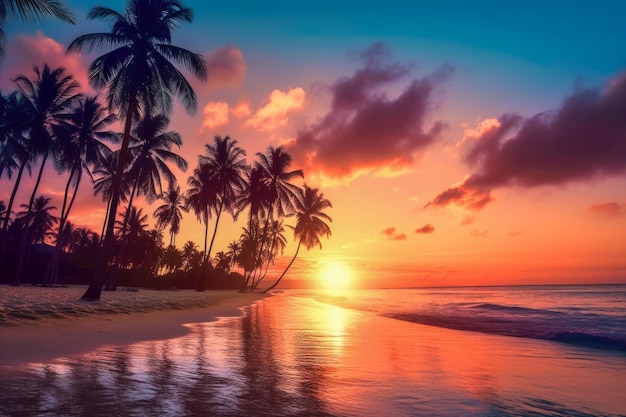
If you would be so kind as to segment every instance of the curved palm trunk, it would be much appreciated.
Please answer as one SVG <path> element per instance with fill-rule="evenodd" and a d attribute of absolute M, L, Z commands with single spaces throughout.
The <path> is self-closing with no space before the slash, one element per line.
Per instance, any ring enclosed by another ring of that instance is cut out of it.
<path fill-rule="evenodd" d="M 20 241 L 20 246 L 18 262 L 16 272 L 13 280 L 12 285 L 19 286 L 21 283 L 25 260 L 28 241 L 27 237 L 29 233 L 30 223 L 30 216 L 28 216 L 24 228 L 24 232 Z M 31 195 L 28 206 L 28 213 L 30 214 L 37 190 L 40 184 L 42 175 L 50 152 L 46 152 L 43 158 L 36 182 Z"/>
<path fill-rule="evenodd" d="M 8 204 L 5 218 L 4 219 L 2 229 L 2 233 L 0 236 L 1 241 L 0 256 L 0 266 L 6 250 L 6 234 L 8 229 L 8 225 L 13 204 L 14 204 L 15 197 L 21 181 L 22 175 L 27 163 L 25 160 L 20 166 L 18 173 Z"/>
<path fill-rule="evenodd" d="M 100 299 L 103 285 L 107 271 L 107 265 L 112 251 L 114 223 L 119 201 L 121 184 L 128 154 L 129 142 L 134 110 L 136 106 L 136 98 L 131 93 L 126 116 L 124 132 L 117 168 L 114 176 L 112 185 L 113 189 L 109 213 L 106 230 L 103 239 L 102 249 L 98 253 L 93 278 L 91 284 L 81 298 L 85 300 L 91 300 L 95 301 Z"/>
<path fill-rule="evenodd" d="M 293 257 L 288 265 L 281 275 L 274 284 L 262 292 L 266 293 L 274 288 L 275 288 L 285 275 L 295 260 L 299 252 L 301 245 L 302 241 L 300 238 L 297 249 Z"/>
<path fill-rule="evenodd" d="M 55 284 L 58 280 L 60 260 L 62 253 L 62 249 L 66 242 L 62 240 L 62 234 L 77 194 L 78 189 L 82 178 L 82 170 L 79 161 L 72 169 L 65 188 L 65 191 L 59 224 L 57 239 L 53 255 L 49 262 L 44 275 L 44 284 L 51 286 Z M 74 177 L 76 173 L 76 182 L 72 194 L 68 204 L 68 197 L 72 180 Z"/>
<path fill-rule="evenodd" d="M 210 244 L 208 250 L 207 255 L 210 259 L 210 253 L 211 255 L 212 248 L 216 235 L 218 228 L 220 218 L 222 210 L 223 210 L 223 202 L 222 202 L 219 207 L 216 217 L 216 221 L 213 233 Z"/>

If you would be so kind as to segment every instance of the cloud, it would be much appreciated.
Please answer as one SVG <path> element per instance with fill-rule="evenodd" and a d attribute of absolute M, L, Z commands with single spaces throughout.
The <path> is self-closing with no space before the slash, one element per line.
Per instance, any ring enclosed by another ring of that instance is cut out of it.
<path fill-rule="evenodd" d="M 238 48 L 231 46 L 226 46 L 217 50 L 207 54 L 206 58 L 208 73 L 207 85 L 212 88 L 224 88 L 240 86 L 244 81 L 246 74 L 246 64 L 242 53 Z"/>
<path fill-rule="evenodd" d="M 626 217 L 626 202 L 608 202 L 606 203 L 600 203 L 594 204 L 587 209 L 587 213 L 600 217 L 611 218 Z"/>
<path fill-rule="evenodd" d="M 287 114 L 292 111 L 301 109 L 304 105 L 306 94 L 302 88 L 298 87 L 285 92 L 278 90 L 273 90 L 262 107 L 258 109 L 252 117 L 245 122 L 244 126 L 251 126 L 262 131 L 270 131 L 286 125 L 288 121 Z"/>
<path fill-rule="evenodd" d="M 252 112 L 251 109 L 251 105 L 249 101 L 249 100 L 244 98 L 239 101 L 231 110 L 232 114 L 237 118 L 239 119 L 250 116 Z"/>
<path fill-rule="evenodd" d="M 469 234 L 474 237 L 483 237 L 481 238 L 488 237 L 489 235 L 489 231 L 487 230 L 483 230 L 473 229 Z"/>
<path fill-rule="evenodd" d="M 492 200 L 491 192 L 494 188 L 516 186 L 527 188 L 550 185 L 558 185 L 626 174 L 626 83 L 626 73 L 608 84 L 606 88 L 582 89 L 569 96 L 558 109 L 537 114 L 527 119 L 515 114 L 505 114 L 498 119 L 498 123 L 490 122 L 488 129 L 482 129 L 465 155 L 465 160 L 473 169 L 473 173 L 459 184 L 445 190 L 429 202 L 426 206 L 443 206 L 454 204 L 477 210 L 481 209 Z"/>
<path fill-rule="evenodd" d="M 208 129 L 213 129 L 220 126 L 227 125 L 229 122 L 229 107 L 228 103 L 224 102 L 208 102 L 203 109 L 203 120 L 202 125 L 200 131 L 203 132 Z"/>
<path fill-rule="evenodd" d="M 431 119 L 435 105 L 433 97 L 435 87 L 450 76 L 451 69 L 446 67 L 422 78 L 410 78 L 413 66 L 397 63 L 388 63 L 389 51 L 383 43 L 377 43 L 360 55 L 365 64 L 353 74 L 336 80 L 329 88 L 332 98 L 330 110 L 319 121 L 302 129 L 287 150 L 305 165 L 308 173 L 315 173 L 336 179 L 351 179 L 373 172 L 380 175 L 395 175 L 406 171 L 412 167 L 419 152 L 424 150 L 438 138 L 446 125 L 439 120 L 428 126 L 426 121 Z M 401 91 L 395 97 L 391 97 L 390 91 Z"/>
<path fill-rule="evenodd" d="M 88 83 L 87 72 L 88 64 L 81 54 L 65 55 L 66 47 L 47 36 L 39 30 L 34 36 L 20 35 L 13 38 L 6 47 L 6 51 L 1 67 L 0 88 L 3 92 L 15 90 L 15 85 L 11 80 L 20 75 L 25 75 L 30 78 L 34 77 L 33 66 L 42 67 L 45 62 L 52 68 L 64 67 L 80 84 L 83 90 L 89 94 L 94 94 Z"/>
<path fill-rule="evenodd" d="M 388 227 L 381 230 L 381 233 L 386 236 L 388 240 L 392 240 L 399 241 L 407 240 L 407 235 L 403 233 L 398 233 L 396 228 L 394 227 Z"/>
<path fill-rule="evenodd" d="M 415 230 L 415 233 L 420 234 L 431 234 L 435 231 L 435 227 L 430 224 L 427 224 Z"/>

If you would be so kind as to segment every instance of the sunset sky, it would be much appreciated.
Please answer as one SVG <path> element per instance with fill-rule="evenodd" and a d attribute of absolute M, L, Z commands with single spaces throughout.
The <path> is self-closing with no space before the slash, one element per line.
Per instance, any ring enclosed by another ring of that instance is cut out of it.
<path fill-rule="evenodd" d="M 289 275 L 289 279 L 314 279 L 324 270 L 348 269 L 354 281 L 367 286 L 419 286 L 572 283 L 626 283 L 626 28 L 626 3 L 619 1 L 529 1 L 512 3 L 495 1 L 382 2 L 378 3 L 321 0 L 310 4 L 287 2 L 185 2 L 195 10 L 195 21 L 176 30 L 173 43 L 204 55 L 209 65 L 209 81 L 203 84 L 191 78 L 199 99 L 198 113 L 191 117 L 177 105 L 170 128 L 181 133 L 184 145 L 181 150 L 191 169 L 176 176 L 183 189 L 205 143 L 212 142 L 214 135 L 231 135 L 247 151 L 249 162 L 269 145 L 283 145 L 294 156 L 294 168 L 304 168 L 307 185 L 320 187 L 332 204 L 332 238 L 323 242 L 323 250 L 304 251 Z M 33 65 L 64 66 L 92 94 L 85 71 L 94 56 L 63 55 L 68 43 L 81 34 L 110 30 L 103 22 L 85 20 L 93 1 L 68 2 L 79 22 L 74 26 L 52 20 L 39 24 L 10 23 L 6 28 L 6 52 L 0 67 L 0 91 L 5 94 L 16 89 L 11 79 L 20 74 L 32 75 Z M 86 182 L 69 220 L 99 232 L 106 208 Z M 237 223 L 226 217 L 220 224 L 214 254 L 239 236 L 245 216 Z M 187 239 L 202 245 L 203 230 L 192 213 L 186 215 L 177 242 L 180 248 Z M 39 189 L 45 196 L 62 196 L 67 173 L 60 177 L 51 169 Z M 12 182 L 2 178 L 0 199 L 7 201 Z M 280 266 L 285 264 L 296 247 L 292 235 Z M 122 12 L 125 1 L 109 0 L 105 5 Z M 25 202 L 31 187 L 24 183 L 17 204 Z M 144 208 L 151 215 L 157 204 Z"/>

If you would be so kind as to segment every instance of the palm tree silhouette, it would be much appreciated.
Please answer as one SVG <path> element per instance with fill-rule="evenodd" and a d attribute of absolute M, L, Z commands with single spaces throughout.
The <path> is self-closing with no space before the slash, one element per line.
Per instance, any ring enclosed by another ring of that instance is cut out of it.
<path fill-rule="evenodd" d="M 185 200 L 182 192 L 180 186 L 173 186 L 171 183 L 169 190 L 165 192 L 161 199 L 165 202 L 155 210 L 153 215 L 157 218 L 157 226 L 160 230 L 169 225 L 170 229 L 170 246 L 175 246 L 175 236 L 180 230 L 180 223 L 182 219 L 182 211 L 188 211 L 185 205 Z"/>
<path fill-rule="evenodd" d="M 54 134 L 60 121 L 60 115 L 67 112 L 80 96 L 78 92 L 80 87 L 77 81 L 61 67 L 52 70 L 46 63 L 42 69 L 34 67 L 35 78 L 31 80 L 24 75 L 20 75 L 14 80 L 19 92 L 26 100 L 26 106 L 30 115 L 31 127 L 27 146 L 34 157 L 42 157 L 38 175 L 27 207 L 32 207 L 33 202 L 39 186 L 48 157 L 54 152 L 56 154 L 55 142 L 56 138 Z"/>
<path fill-rule="evenodd" d="M 208 258 L 207 254 L 208 236 L 208 229 L 209 221 L 212 217 L 213 211 L 216 206 L 215 202 L 218 198 L 218 187 L 214 176 L 212 176 L 210 167 L 206 164 L 201 164 L 193 170 L 192 176 L 188 177 L 187 182 L 189 186 L 185 194 L 186 207 L 194 212 L 198 221 L 205 224 L 203 258 Z"/>
<path fill-rule="evenodd" d="M 23 21 L 29 21 L 38 20 L 45 17 L 54 17 L 71 24 L 75 23 L 74 16 L 64 3 L 58 0 L 0 0 L 0 58 L 4 53 L 4 27 L 7 17 L 15 17 L 19 16 Z"/>
<path fill-rule="evenodd" d="M 237 145 L 237 140 L 226 137 L 215 136 L 214 143 L 205 145 L 205 155 L 201 155 L 199 163 L 207 166 L 212 179 L 210 183 L 217 191 L 216 198 L 213 202 L 213 210 L 216 216 L 214 231 L 208 248 L 207 255 L 210 259 L 212 248 L 218 228 L 220 217 L 225 208 L 235 220 L 237 216 L 236 203 L 237 199 L 241 194 L 245 188 L 245 174 L 248 168 L 245 158 L 247 153 Z"/>
<path fill-rule="evenodd" d="M 10 180 L 13 175 L 14 170 L 17 169 L 17 174 L 7 206 L 2 218 L 2 232 L 0 236 L 2 248 L 0 250 L 0 259 L 4 254 L 8 227 L 16 195 L 25 169 L 30 173 L 33 160 L 28 144 L 28 138 L 27 134 L 30 127 L 30 123 L 27 103 L 23 96 L 15 92 L 0 99 L 0 179 L 5 173 Z"/>
<path fill-rule="evenodd" d="M 136 124 L 133 130 L 134 145 L 129 148 L 129 154 L 132 159 L 132 163 L 126 175 L 127 182 L 134 184 L 129 197 L 129 205 L 131 205 L 135 195 L 144 195 L 149 202 L 163 194 L 163 189 L 161 180 L 163 176 L 167 181 L 169 187 L 176 182 L 176 177 L 166 163 L 174 163 L 181 171 L 186 171 L 187 163 L 185 159 L 170 150 L 174 146 L 181 147 L 182 139 L 179 133 L 172 131 L 165 131 L 170 121 L 165 115 L 145 116 Z"/>
<path fill-rule="evenodd" d="M 58 115 L 59 123 L 55 128 L 59 151 L 56 162 L 57 168 L 62 171 L 70 171 L 64 194 L 59 223 L 59 234 L 56 245 L 57 249 L 51 259 L 44 278 L 44 284 L 54 285 L 58 277 L 59 260 L 61 255 L 61 249 L 67 244 L 64 240 L 65 236 L 62 232 L 76 197 L 84 170 L 91 178 L 91 168 L 101 162 L 110 151 L 104 141 L 115 143 L 119 137 L 113 132 L 105 129 L 117 119 L 111 114 L 97 101 L 97 97 L 80 98 L 78 105 L 71 112 Z"/>
<path fill-rule="evenodd" d="M 100 299 L 105 267 L 110 256 L 113 239 L 113 230 L 121 189 L 121 183 L 127 159 L 131 128 L 135 117 L 141 109 L 148 114 L 152 109 L 165 113 L 171 110 L 173 97 L 180 97 L 188 112 L 194 112 L 198 103 L 195 92 L 184 76 L 171 61 L 177 62 L 204 81 L 207 75 L 206 63 L 202 57 L 185 49 L 172 45 L 171 40 L 172 31 L 182 22 L 192 22 L 193 11 L 176 0 L 130 0 L 124 14 L 103 6 L 95 6 L 88 14 L 88 19 L 100 19 L 112 24 L 111 32 L 86 34 L 78 37 L 68 47 L 67 52 L 90 51 L 107 47 L 113 48 L 93 61 L 89 69 L 89 75 L 92 85 L 97 88 L 106 88 L 109 107 L 118 111 L 125 125 L 118 163 L 113 180 L 109 217 L 94 279 L 82 299 Z"/>
<path fill-rule="evenodd" d="M 35 76 L 32 80 L 23 75 L 18 76 L 14 81 L 18 88 L 19 93 L 24 97 L 31 124 L 27 146 L 33 158 L 41 157 L 41 163 L 35 184 L 27 208 L 31 210 L 43 173 L 48 157 L 52 154 L 59 154 L 55 134 L 60 120 L 59 116 L 68 110 L 81 95 L 77 92 L 79 85 L 62 67 L 52 69 L 45 63 L 42 69 L 34 67 Z M 21 279 L 21 273 L 23 269 L 24 253 L 26 249 L 26 236 L 20 240 L 20 253 L 16 275 L 14 282 L 19 283 Z M 25 216 L 26 227 L 28 231 L 30 218 Z"/>
<path fill-rule="evenodd" d="M 305 184 L 304 190 L 297 194 L 298 198 L 294 201 L 296 213 L 296 225 L 294 228 L 294 238 L 298 239 L 298 245 L 295 254 L 286 268 L 274 284 L 265 290 L 264 293 L 269 291 L 276 287 L 285 275 L 295 260 L 302 244 L 309 250 L 316 246 L 322 247 L 320 238 L 324 236 L 328 237 L 332 234 L 330 228 L 325 221 L 332 222 L 332 219 L 322 211 L 332 207 L 331 202 L 323 197 L 325 196 L 316 188 L 311 188 Z"/>
<path fill-rule="evenodd" d="M 52 228 L 58 219 L 49 212 L 57 208 L 49 205 L 51 199 L 43 196 L 39 196 L 34 200 L 32 204 L 23 204 L 20 206 L 26 210 L 18 213 L 17 217 L 23 225 L 23 236 L 22 241 L 27 243 L 21 245 L 20 253 L 16 271 L 12 285 L 20 285 L 25 262 L 29 256 L 30 251 L 26 249 L 26 244 L 43 243 L 47 237 L 53 236 Z"/>

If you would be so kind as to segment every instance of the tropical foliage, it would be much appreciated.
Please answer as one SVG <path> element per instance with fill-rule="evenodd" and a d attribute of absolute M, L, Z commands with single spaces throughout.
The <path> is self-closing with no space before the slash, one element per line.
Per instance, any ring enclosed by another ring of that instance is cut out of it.
<path fill-rule="evenodd" d="M 206 66 L 201 56 L 171 44 L 172 30 L 182 23 L 192 21 L 192 11 L 177 0 L 130 0 L 124 14 L 98 5 L 87 16 L 111 24 L 110 32 L 81 35 L 68 46 L 68 52 L 88 52 L 106 49 L 89 67 L 89 78 L 94 87 L 107 91 L 104 100 L 81 94 L 79 84 L 64 68 L 34 67 L 33 73 L 15 77 L 15 91 L 0 97 L 0 177 L 10 185 L 0 196 L 0 280 L 53 285 L 59 281 L 91 283 L 83 298 L 98 299 L 102 289 L 114 289 L 119 285 L 142 285 L 163 288 L 238 288 L 243 291 L 261 288 L 267 282 L 278 285 L 302 248 L 321 247 L 321 238 L 331 236 L 327 211 L 332 205 L 319 190 L 303 184 L 304 171 L 292 168 L 292 156 L 282 147 L 271 146 L 248 162 L 246 151 L 231 136 L 216 136 L 206 143 L 182 190 L 175 173 L 187 170 L 187 162 L 179 153 L 184 137 L 169 128 L 173 99 L 180 99 L 189 112 L 196 109 L 196 96 L 191 86 L 174 63 L 202 79 L 206 78 Z M 84 228 L 72 208 L 81 204 L 78 187 L 91 182 L 93 193 L 102 197 L 104 217 L 99 232 Z M 197 234 L 203 245 L 187 240 L 180 250 L 175 244 L 186 212 L 191 211 L 202 226 Z M 245 226 L 229 245 L 212 255 L 221 222 L 240 219 Z M 285 232 L 291 228 L 297 244 L 294 257 L 280 276 L 275 267 L 289 244 Z M 63 187 L 54 197 L 40 195 L 50 178 L 43 174 L 53 169 L 62 177 Z M 0 0 L 0 19 L 5 18 L 9 6 Z M 30 198 L 19 202 L 17 190 L 26 187 L 20 194 Z M 54 7 L 62 7 L 60 2 L 49 2 Z M 157 203 L 155 210 L 144 206 Z M 162 236 L 167 231 L 167 246 Z M 126 207 L 118 210 L 121 201 Z"/>

